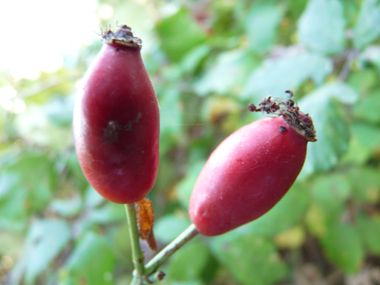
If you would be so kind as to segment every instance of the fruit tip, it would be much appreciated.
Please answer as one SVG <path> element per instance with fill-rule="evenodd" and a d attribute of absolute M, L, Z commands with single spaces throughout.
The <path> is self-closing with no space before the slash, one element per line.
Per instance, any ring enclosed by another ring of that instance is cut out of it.
<path fill-rule="evenodd" d="M 125 24 L 124 24 L 120 26 L 116 26 L 119 28 L 114 32 L 111 28 L 110 25 L 106 25 L 104 32 L 101 28 L 101 32 L 102 42 L 108 44 L 118 44 L 123 46 L 132 47 L 136 47 L 140 49 L 142 48 L 142 42 L 141 38 L 133 36 L 132 28 Z"/>
<path fill-rule="evenodd" d="M 271 96 L 266 97 L 259 103 L 258 107 L 251 103 L 248 106 L 248 110 L 252 112 L 256 112 L 260 111 L 269 115 L 282 116 L 292 128 L 294 130 L 302 136 L 308 141 L 314 142 L 317 141 L 316 136 L 316 131 L 312 119 L 309 114 L 304 114 L 291 98 L 293 98 L 294 94 L 292 90 L 286 90 L 285 93 L 288 93 L 290 96 L 288 100 L 284 101 L 278 99 L 272 100 Z"/>

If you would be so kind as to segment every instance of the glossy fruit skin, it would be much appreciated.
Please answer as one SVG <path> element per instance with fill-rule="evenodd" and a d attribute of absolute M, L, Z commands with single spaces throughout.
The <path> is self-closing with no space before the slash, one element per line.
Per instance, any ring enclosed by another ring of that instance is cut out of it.
<path fill-rule="evenodd" d="M 197 180 L 190 200 L 189 213 L 191 220 L 202 235 L 213 236 L 222 234 L 258 218 L 268 211 L 285 195 L 296 179 L 301 170 L 304 163 L 307 149 L 307 140 L 291 128 L 284 118 L 284 116 L 267 118 L 256 121 L 236 131 L 223 141 L 211 155 Z"/>
<path fill-rule="evenodd" d="M 156 179 L 159 159 L 159 108 L 157 98 L 140 55 L 140 49 L 136 47 L 125 46 L 114 43 L 104 45 L 84 77 L 82 88 L 77 96 L 75 104 L 73 125 L 76 151 L 81 168 L 88 181 L 101 196 L 115 203 L 133 203 L 145 197 L 151 189 Z"/>

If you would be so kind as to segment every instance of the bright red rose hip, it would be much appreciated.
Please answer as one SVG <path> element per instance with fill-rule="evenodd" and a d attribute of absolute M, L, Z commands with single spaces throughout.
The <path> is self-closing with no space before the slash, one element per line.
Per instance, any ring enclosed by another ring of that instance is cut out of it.
<path fill-rule="evenodd" d="M 295 181 L 301 170 L 305 160 L 308 141 L 316 141 L 313 123 L 309 116 L 300 112 L 291 99 L 284 102 L 272 101 L 270 96 L 261 102 L 258 108 L 251 103 L 248 107 L 250 111 L 261 111 L 279 117 L 270 117 L 256 121 L 236 131 L 223 141 L 211 155 L 197 180 L 190 200 L 189 213 L 191 219 L 200 233 L 207 236 L 213 236 L 222 234 L 260 217 L 272 208 L 286 193 Z"/>
<path fill-rule="evenodd" d="M 156 178 L 159 158 L 159 109 L 156 95 L 140 55 L 141 40 L 133 35 L 129 26 L 124 25 L 115 32 L 108 30 L 102 33 L 102 40 L 104 45 L 84 77 L 82 87 L 76 99 L 73 124 L 76 152 L 82 169 L 87 179 L 94 189 L 105 198 L 116 203 L 130 203 L 135 202 L 145 197 L 152 187 Z"/>

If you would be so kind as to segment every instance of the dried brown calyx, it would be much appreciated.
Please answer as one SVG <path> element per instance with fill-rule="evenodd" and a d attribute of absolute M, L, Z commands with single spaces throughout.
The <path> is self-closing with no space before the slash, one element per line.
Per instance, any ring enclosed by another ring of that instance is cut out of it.
<path fill-rule="evenodd" d="M 101 35 L 103 43 L 110 44 L 114 44 L 114 43 L 130 47 L 138 47 L 140 50 L 142 47 L 142 40 L 138 37 L 134 37 L 131 27 L 130 27 L 126 25 L 122 25 L 114 32 L 111 30 L 109 26 L 107 26 L 105 31 L 101 30 Z"/>
<path fill-rule="evenodd" d="M 289 99 L 285 101 L 278 99 L 273 100 L 271 96 L 269 96 L 261 101 L 257 106 L 251 103 L 248 105 L 248 109 L 252 112 L 262 112 L 271 115 L 279 116 L 283 116 L 287 122 L 295 131 L 301 135 L 307 140 L 313 142 L 317 141 L 316 136 L 316 131 L 312 119 L 308 114 L 304 114 L 297 105 L 292 99 L 294 93 L 290 90 L 284 91 L 290 95 Z"/>

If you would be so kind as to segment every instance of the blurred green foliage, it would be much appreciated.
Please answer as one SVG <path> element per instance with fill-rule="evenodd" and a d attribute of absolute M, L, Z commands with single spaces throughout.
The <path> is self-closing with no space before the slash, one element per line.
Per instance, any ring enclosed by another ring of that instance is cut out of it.
<path fill-rule="evenodd" d="M 362 273 L 376 269 L 380 261 L 380 34 L 380 0 L 341 0 L 203 1 L 138 1 L 100 0 L 99 9 L 105 5 L 112 8 L 113 16 L 106 23 L 127 23 L 144 39 L 143 57 L 159 99 L 161 110 L 161 159 L 157 182 L 148 197 L 152 200 L 156 214 L 155 234 L 161 247 L 168 243 L 190 224 L 187 212 L 188 201 L 197 176 L 212 150 L 227 136 L 240 127 L 261 117 L 246 111 L 247 102 L 257 102 L 265 96 L 283 97 L 285 89 L 292 89 L 302 110 L 311 114 L 317 130 L 318 142 L 309 144 L 307 159 L 299 179 L 282 201 L 272 210 L 260 219 L 221 236 L 212 238 L 198 237 L 175 255 L 162 269 L 168 274 L 162 284 L 259 284 L 311 284 L 323 280 L 330 280 L 328 284 L 342 284 L 361 276 L 371 285 L 371 275 Z M 37 80 L 14 80 L 8 72 L 0 74 L 1 88 L 13 87 L 18 93 L 0 107 L 0 284 L 56 284 L 63 285 L 86 284 L 129 284 L 132 268 L 129 241 L 123 206 L 104 201 L 87 183 L 77 161 L 73 144 L 71 121 L 76 85 L 102 45 L 98 41 L 79 49 L 76 61 L 67 61 L 59 71 L 51 74 L 41 74 Z M 22 113 L 8 107 L 18 101 L 26 105 Z M 148 259 L 153 255 L 145 245 L 144 250 Z"/>

